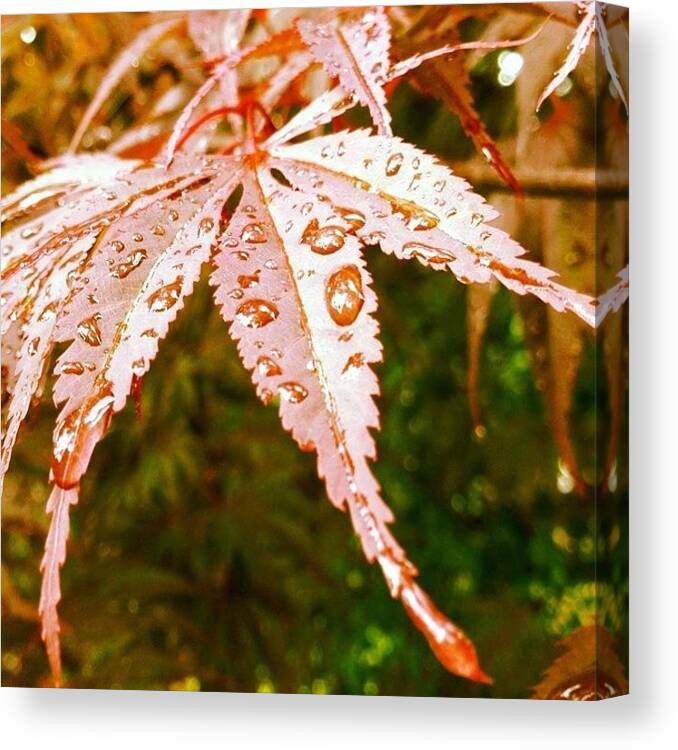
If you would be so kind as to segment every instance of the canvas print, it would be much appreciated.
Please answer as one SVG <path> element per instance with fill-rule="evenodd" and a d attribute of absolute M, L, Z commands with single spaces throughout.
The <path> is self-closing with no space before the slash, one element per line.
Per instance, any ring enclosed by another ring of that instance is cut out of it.
<path fill-rule="evenodd" d="M 628 693 L 628 10 L 616 5 L 582 2 L 21 15 L 2 18 L 2 680 L 3 686 L 595 700 Z"/>

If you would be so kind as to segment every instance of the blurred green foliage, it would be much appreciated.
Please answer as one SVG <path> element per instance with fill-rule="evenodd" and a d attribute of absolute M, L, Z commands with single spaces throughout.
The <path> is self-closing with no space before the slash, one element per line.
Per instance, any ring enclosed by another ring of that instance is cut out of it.
<path fill-rule="evenodd" d="M 473 439 L 466 395 L 466 288 L 447 276 L 384 256 L 372 248 L 369 259 L 378 296 L 385 360 L 380 367 L 382 427 L 376 473 L 396 517 L 395 532 L 421 570 L 421 581 L 441 608 L 472 637 L 495 686 L 481 687 L 447 674 L 386 588 L 378 570 L 365 564 L 347 519 L 327 502 L 311 454 L 301 453 L 280 427 L 274 403 L 266 408 L 259 403 L 203 281 L 176 322 L 144 383 L 139 418 L 132 403 L 114 419 L 109 435 L 97 449 L 73 515 L 68 559 L 62 574 L 64 597 L 61 607 L 66 684 L 82 687 L 461 696 L 525 697 L 555 654 L 555 640 L 594 617 L 595 528 L 591 504 L 557 491 L 558 460 L 523 339 L 522 323 L 509 293 L 502 289 L 494 300 L 482 360 L 481 396 L 488 430 L 484 440 Z M 2 675 L 4 685 L 47 685 L 50 679 L 34 610 L 39 590 L 39 564 L 46 531 L 47 466 L 55 410 L 47 400 L 33 411 L 17 448 L 3 499 L 3 638 Z M 393 101 L 395 131 L 444 158 L 459 159 L 471 153 L 456 120 L 436 104 L 401 85 Z M 625 641 L 626 529 L 622 511 L 619 524 L 597 543 L 615 549 L 614 580 L 602 586 L 608 628 Z M 595 432 L 596 356 L 590 347 L 581 368 L 571 422 L 585 468 Z M 17 117 L 27 142 L 34 148 L 41 136 L 31 129 L 40 112 L 34 109 Z M 610 501 L 624 508 L 626 456 L 620 456 L 619 485 Z M 3 114 L 12 102 L 3 73 Z M 510 127 L 494 108 L 496 133 Z M 3 148 L 5 170 L 21 171 Z M 56 86 L 48 75 L 30 86 Z M 69 119 L 57 142 L 67 142 Z"/>

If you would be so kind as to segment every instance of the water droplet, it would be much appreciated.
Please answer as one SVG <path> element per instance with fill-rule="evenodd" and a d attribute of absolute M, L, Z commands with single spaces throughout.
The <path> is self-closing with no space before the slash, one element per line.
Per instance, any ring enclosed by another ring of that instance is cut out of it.
<path fill-rule="evenodd" d="M 397 215 L 405 222 L 408 229 L 416 231 L 424 231 L 432 229 L 438 225 L 439 221 L 438 216 L 410 201 L 396 199 L 391 197 L 389 201 L 393 214 Z"/>
<path fill-rule="evenodd" d="M 231 254 L 232 257 L 241 261 L 247 261 L 249 258 L 249 253 L 245 251 L 241 250 L 237 250 L 239 251 L 233 251 Z"/>
<path fill-rule="evenodd" d="M 125 245 L 122 241 L 118 240 L 114 240 L 111 244 L 112 249 L 117 253 L 121 253 L 125 249 Z"/>
<path fill-rule="evenodd" d="M 20 233 L 21 239 L 29 239 L 37 235 L 42 229 L 43 225 L 42 224 L 38 224 L 31 227 L 27 227 L 23 229 Z"/>
<path fill-rule="evenodd" d="M 273 304 L 263 300 L 253 299 L 255 300 L 248 300 L 240 305 L 236 313 L 238 321 L 243 325 L 250 328 L 261 328 L 267 325 L 276 319 L 279 315 L 279 311 Z"/>
<path fill-rule="evenodd" d="M 214 220 L 210 217 L 204 217 L 200 222 L 198 228 L 198 236 L 202 236 L 209 233 L 213 229 L 214 225 Z"/>
<path fill-rule="evenodd" d="M 136 242 L 142 242 L 143 240 L 143 235 L 139 233 L 136 233 L 132 235 L 132 239 Z"/>
<path fill-rule="evenodd" d="M 228 294 L 230 298 L 235 300 L 240 299 L 244 296 L 244 294 L 243 290 L 239 288 L 236 288 L 231 290 Z"/>
<path fill-rule="evenodd" d="M 158 236 L 164 236 L 165 232 L 165 230 L 164 226 L 160 224 L 156 224 L 151 230 L 153 235 Z"/>
<path fill-rule="evenodd" d="M 418 171 L 412 178 L 408 187 L 408 190 L 413 191 L 417 190 L 421 181 L 422 174 Z"/>
<path fill-rule="evenodd" d="M 311 212 L 313 208 L 313 204 L 310 202 L 305 202 L 301 207 L 301 211 L 302 215 L 307 215 Z"/>
<path fill-rule="evenodd" d="M 37 319 L 41 322 L 51 319 L 55 317 L 58 309 L 58 302 L 54 301 L 47 304 Z"/>
<path fill-rule="evenodd" d="M 147 302 L 151 311 L 158 312 L 166 311 L 175 305 L 179 298 L 181 293 L 184 277 L 179 275 L 175 281 L 159 288 L 148 297 Z"/>
<path fill-rule="evenodd" d="M 328 311 L 333 320 L 340 326 L 346 326 L 352 324 L 356 319 L 364 303 L 364 298 L 362 288 L 362 279 L 359 269 L 354 265 L 349 265 L 341 268 L 330 276 L 327 282 L 325 290 L 325 298 Z"/>
<path fill-rule="evenodd" d="M 260 272 L 257 270 L 254 274 L 250 275 L 239 275 L 237 279 L 239 286 L 245 289 L 253 287 L 257 285 L 259 281 Z"/>
<path fill-rule="evenodd" d="M 451 262 L 455 260 L 454 256 L 444 249 L 439 248 L 419 243 L 412 242 L 403 244 L 402 251 L 402 256 L 405 260 L 413 258 L 425 262 L 433 264 L 441 264 Z"/>
<path fill-rule="evenodd" d="M 278 389 L 280 394 L 283 399 L 290 403 L 295 404 L 299 403 L 305 400 L 308 395 L 308 392 L 306 388 L 300 384 L 295 382 L 287 382 L 280 385 Z"/>
<path fill-rule="evenodd" d="M 320 154 L 322 158 L 328 158 L 331 154 L 331 148 L 329 145 L 325 145 L 321 150 Z"/>
<path fill-rule="evenodd" d="M 278 266 L 276 262 L 273 259 L 269 259 L 264 263 L 264 267 L 268 269 L 269 270 L 277 270 Z"/>
<path fill-rule="evenodd" d="M 61 374 L 69 374 L 80 375 L 84 373 L 85 369 L 84 365 L 80 362 L 76 361 L 69 361 L 71 362 L 66 362 L 62 365 L 61 370 Z"/>
<path fill-rule="evenodd" d="M 93 425 L 99 422 L 112 408 L 114 401 L 114 397 L 110 389 L 106 389 L 101 392 L 100 397 L 88 406 L 85 410 L 83 417 L 83 421 L 88 425 Z"/>
<path fill-rule="evenodd" d="M 334 209 L 338 216 L 340 216 L 351 228 L 355 232 L 363 228 L 366 222 L 365 215 L 356 209 L 343 207 L 339 206 L 335 206 Z"/>
<path fill-rule="evenodd" d="M 138 248 L 129 254 L 124 261 L 115 265 L 111 271 L 111 274 L 114 278 L 123 279 L 130 275 L 134 270 L 140 266 L 143 261 L 147 258 L 147 252 L 145 248 Z"/>
<path fill-rule="evenodd" d="M 342 370 L 342 375 L 347 376 L 351 376 L 359 369 L 365 365 L 364 353 L 358 352 L 350 356 L 347 360 Z"/>
<path fill-rule="evenodd" d="M 266 242 L 267 240 L 265 232 L 260 223 L 252 222 L 244 227 L 241 233 L 241 239 L 249 244 L 261 244 Z"/>
<path fill-rule="evenodd" d="M 412 166 L 414 170 L 418 170 L 420 166 L 420 161 L 419 157 L 414 157 L 413 161 L 412 162 Z"/>
<path fill-rule="evenodd" d="M 338 145 L 337 149 L 337 153 L 336 151 L 338 157 L 342 157 L 344 156 L 346 151 L 345 144 L 342 140 Z"/>
<path fill-rule="evenodd" d="M 320 228 L 317 220 L 313 219 L 307 226 L 302 236 L 302 242 L 309 245 L 312 251 L 318 254 L 325 255 L 331 254 L 339 250 L 345 243 L 345 232 L 340 226 L 330 225 Z"/>
<path fill-rule="evenodd" d="M 471 224 L 473 227 L 477 227 L 482 223 L 484 216 L 480 213 L 477 212 L 472 214 L 471 219 Z"/>
<path fill-rule="evenodd" d="M 401 152 L 396 152 L 391 155 L 388 159 L 385 166 L 385 172 L 386 176 L 395 176 L 399 172 L 403 162 L 404 158 Z"/>
<path fill-rule="evenodd" d="M 96 313 L 80 322 L 77 327 L 77 334 L 82 340 L 90 346 L 99 346 L 101 343 L 101 333 L 99 323 L 102 317 L 100 313 Z"/>
<path fill-rule="evenodd" d="M 272 359 L 266 356 L 261 356 L 257 359 L 256 366 L 259 375 L 267 377 L 273 377 L 281 375 L 282 371 L 279 365 Z"/>
<path fill-rule="evenodd" d="M 169 212 L 169 219 L 174 222 L 175 220 L 176 222 L 179 218 L 179 214 L 175 209 L 171 209 Z"/>
<path fill-rule="evenodd" d="M 156 330 L 152 328 L 151 328 L 144 330 L 141 334 L 142 337 L 147 338 L 157 338 L 158 334 Z"/>
<path fill-rule="evenodd" d="M 35 336 L 30 342 L 27 349 L 29 356 L 33 356 L 37 353 L 40 342 L 40 338 Z"/>
<path fill-rule="evenodd" d="M 452 219 L 456 216 L 458 212 L 457 208 L 452 207 L 448 212 L 446 216 L 447 219 Z"/>

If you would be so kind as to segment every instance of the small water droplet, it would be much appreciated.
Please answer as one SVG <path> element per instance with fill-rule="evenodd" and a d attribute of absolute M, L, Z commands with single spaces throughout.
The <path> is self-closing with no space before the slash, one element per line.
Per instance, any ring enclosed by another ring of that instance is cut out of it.
<path fill-rule="evenodd" d="M 277 270 L 278 266 L 276 262 L 273 259 L 269 259 L 264 263 L 264 267 L 268 269 L 269 270 Z"/>
<path fill-rule="evenodd" d="M 77 361 L 70 361 L 64 363 L 61 368 L 61 374 L 69 374 L 80 375 L 85 372 L 85 367 L 81 362 Z"/>
<path fill-rule="evenodd" d="M 245 289 L 250 288 L 255 286 L 259 283 L 259 279 L 260 273 L 258 269 L 254 274 L 250 275 L 239 275 L 237 279 L 239 286 Z"/>
<path fill-rule="evenodd" d="M 395 176 L 399 172 L 403 162 L 404 158 L 402 153 L 398 152 L 391 154 L 388 159 L 385 166 L 385 172 L 386 176 Z"/>
<path fill-rule="evenodd" d="M 33 356 L 37 353 L 40 342 L 40 338 L 35 336 L 30 342 L 27 349 L 29 356 Z"/>
<path fill-rule="evenodd" d="M 330 276 L 326 285 L 325 292 L 326 306 L 331 317 L 339 326 L 346 326 L 352 324 L 356 319 L 364 303 L 364 298 L 362 288 L 362 279 L 359 269 L 354 265 L 348 265 L 341 268 Z"/>
<path fill-rule="evenodd" d="M 178 220 L 179 218 L 179 213 L 175 209 L 171 209 L 168 215 L 170 220 L 174 222 Z"/>
<path fill-rule="evenodd" d="M 342 157 L 344 156 L 346 152 L 345 144 L 342 140 L 338 145 L 337 148 L 337 152 L 336 152 L 338 157 Z"/>
<path fill-rule="evenodd" d="M 39 321 L 42 322 L 51 319 L 55 317 L 58 309 L 58 304 L 56 301 L 52 301 L 45 306 L 38 318 Z"/>
<path fill-rule="evenodd" d="M 396 199 L 390 197 L 389 201 L 393 214 L 397 215 L 405 222 L 408 229 L 415 231 L 424 231 L 432 229 L 438 225 L 439 221 L 438 216 L 410 201 Z"/>
<path fill-rule="evenodd" d="M 347 360 L 342 370 L 342 375 L 346 376 L 350 376 L 354 374 L 356 370 L 357 370 L 364 366 L 365 362 L 364 355 L 362 352 L 358 352 L 351 355 Z"/>
<path fill-rule="evenodd" d="M 276 319 L 279 315 L 279 311 L 273 304 L 263 300 L 253 299 L 255 300 L 248 300 L 240 305 L 236 313 L 238 321 L 243 325 L 250 328 L 261 328 L 267 325 Z"/>
<path fill-rule="evenodd" d="M 148 297 L 147 302 L 150 310 L 154 312 L 163 312 L 174 306 L 177 302 L 181 293 L 184 277 L 179 275 L 175 281 L 161 287 L 154 292 Z"/>
<path fill-rule="evenodd" d="M 95 313 L 95 314 L 85 319 L 78 324 L 77 329 L 78 336 L 86 343 L 90 346 L 99 346 L 101 343 L 101 333 L 99 323 L 102 317 L 100 313 Z"/>
<path fill-rule="evenodd" d="M 241 299 L 244 295 L 244 294 L 243 290 L 239 288 L 236 288 L 231 290 L 228 294 L 228 296 L 232 299 Z"/>
<path fill-rule="evenodd" d="M 256 366 L 258 373 L 262 376 L 269 377 L 273 377 L 281 375 L 282 371 L 279 365 L 274 360 L 269 357 L 262 355 L 257 359 Z"/>
<path fill-rule="evenodd" d="M 245 251 L 241 250 L 237 251 L 232 251 L 231 256 L 241 261 L 247 261 L 249 258 L 249 253 Z"/>
<path fill-rule="evenodd" d="M 143 235 L 140 233 L 136 233 L 132 235 L 132 239 L 136 242 L 142 242 L 143 240 Z"/>
<path fill-rule="evenodd" d="M 158 236 L 164 236 L 165 232 L 165 230 L 164 226 L 160 224 L 156 224 L 151 230 L 153 235 Z"/>
<path fill-rule="evenodd" d="M 331 148 L 329 145 L 325 145 L 321 150 L 320 154 L 322 158 L 327 158 L 331 156 L 332 150 L 331 152 Z"/>
<path fill-rule="evenodd" d="M 295 382 L 287 382 L 280 385 L 278 389 L 280 394 L 283 399 L 290 403 L 295 404 L 299 403 L 305 400 L 308 395 L 308 392 L 306 388 L 300 384 Z"/>
<path fill-rule="evenodd" d="M 366 222 L 366 219 L 364 214 L 356 209 L 338 206 L 334 206 L 334 211 L 349 225 L 354 232 L 358 231 L 363 228 Z"/>
<path fill-rule="evenodd" d="M 111 276 L 118 279 L 123 279 L 130 275 L 134 270 L 140 266 L 143 261 L 147 258 L 147 252 L 145 248 L 138 248 L 129 254 L 124 261 L 121 262 L 114 266 L 111 271 Z"/>
<path fill-rule="evenodd" d="M 263 227 L 258 222 L 252 222 L 244 227 L 241 233 L 241 239 L 249 244 L 261 244 L 267 242 L 266 234 Z"/>
<path fill-rule="evenodd" d="M 481 213 L 476 212 L 472 214 L 471 219 L 471 225 L 474 227 L 478 227 L 482 222 L 484 217 Z"/>
<path fill-rule="evenodd" d="M 412 242 L 403 244 L 402 251 L 402 256 L 405 260 L 413 258 L 422 261 L 433 264 L 440 264 L 452 262 L 455 258 L 449 251 L 419 243 Z"/>
<path fill-rule="evenodd" d="M 198 236 L 202 236 L 208 234 L 213 229 L 214 225 L 214 220 L 210 217 L 205 217 L 199 222 L 198 231 Z"/>
<path fill-rule="evenodd" d="M 31 227 L 27 227 L 23 229 L 20 233 L 21 239 L 29 239 L 37 235 L 42 229 L 43 225 L 42 224 L 38 224 Z"/>
<path fill-rule="evenodd" d="M 112 249 L 117 253 L 121 253 L 125 249 L 125 245 L 122 241 L 118 240 L 114 240 L 111 244 Z"/>
<path fill-rule="evenodd" d="M 158 334 L 156 330 L 152 328 L 151 328 L 144 330 L 141 334 L 142 337 L 147 338 L 157 338 Z"/>
<path fill-rule="evenodd" d="M 310 202 L 305 202 L 301 207 L 301 211 L 302 215 L 307 215 L 311 212 L 313 208 L 313 204 Z"/>

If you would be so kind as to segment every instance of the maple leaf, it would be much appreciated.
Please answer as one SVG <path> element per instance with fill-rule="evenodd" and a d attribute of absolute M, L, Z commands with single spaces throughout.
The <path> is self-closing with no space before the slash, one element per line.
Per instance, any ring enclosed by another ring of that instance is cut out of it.
<path fill-rule="evenodd" d="M 52 518 L 42 566 L 44 573 L 40 607 L 46 644 L 55 679 L 61 679 L 57 605 L 60 599 L 59 568 L 65 559 L 69 507 L 78 501 L 78 486 L 96 445 L 157 353 L 158 345 L 198 278 L 203 264 L 212 257 L 217 303 L 264 403 L 278 395 L 282 422 L 302 448 L 315 451 L 331 502 L 348 511 L 368 561 L 378 561 L 393 596 L 399 599 L 444 666 L 455 674 L 486 682 L 473 646 L 464 633 L 443 616 L 414 581 L 416 570 L 387 528 L 392 518 L 369 466 L 377 453 L 370 430 L 378 427 L 377 380 L 369 365 L 382 360 L 374 313 L 377 305 L 360 247 L 379 245 L 384 252 L 450 272 L 464 282 L 488 283 L 493 278 L 519 294 L 530 293 L 559 311 L 570 310 L 593 325 L 593 300 L 556 282 L 551 271 L 523 258 L 524 249 L 488 222 L 497 214 L 458 177 L 431 156 L 396 138 L 358 130 L 288 145 L 280 131 L 263 144 L 257 141 L 250 109 L 247 138 L 237 155 L 176 157 L 171 165 L 119 160 L 108 156 L 68 158 L 2 202 L 9 228 L 2 288 L 10 289 L 3 308 L 3 323 L 19 332 L 10 339 L 20 348 L 9 412 L 15 426 L 22 420 L 53 344 L 71 342 L 56 362 L 55 402 L 63 405 L 54 433 L 51 477 L 55 483 L 47 506 Z M 32 328 L 47 306 L 51 308 L 35 347 Z M 230 198 L 239 186 L 243 193 L 232 217 L 227 212 Z M 16 429 L 14 425 L 3 447 L 3 461 L 8 460 Z M 310 121 L 303 113 L 295 128 Z"/>

